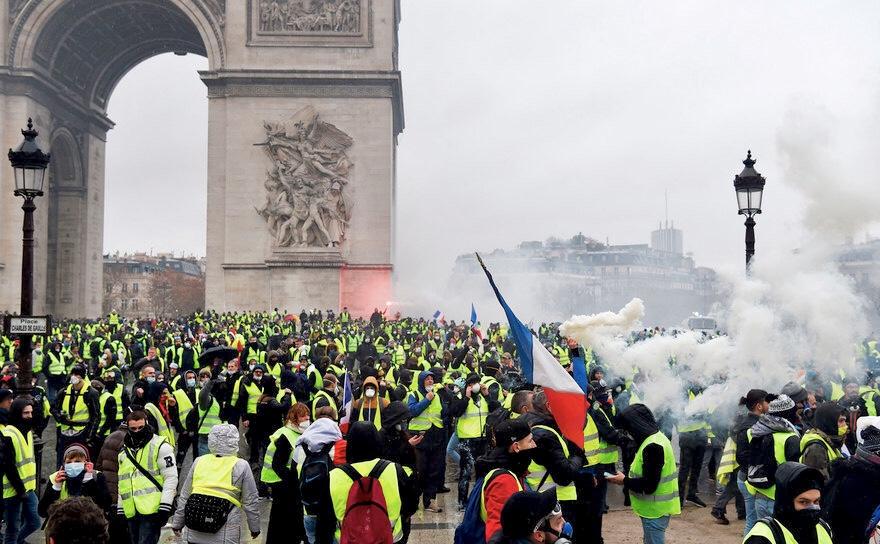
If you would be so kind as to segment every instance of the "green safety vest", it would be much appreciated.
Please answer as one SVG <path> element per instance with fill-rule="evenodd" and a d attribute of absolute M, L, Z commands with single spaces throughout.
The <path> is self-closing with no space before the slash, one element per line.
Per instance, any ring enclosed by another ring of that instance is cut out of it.
<path fill-rule="evenodd" d="M 518 492 L 523 490 L 521 481 L 514 473 L 508 470 L 496 468 L 491 470 L 484 476 L 480 499 L 480 515 L 483 522 L 487 520 L 488 516 L 485 504 L 485 494 L 487 483 L 491 483 L 492 480 L 498 472 L 506 472 L 513 477 L 517 484 Z"/>
<path fill-rule="evenodd" d="M 487 390 L 489 390 L 491 386 L 498 385 L 498 390 L 497 397 L 490 399 L 499 402 L 503 400 L 501 397 L 503 395 L 503 391 L 500 385 L 494 377 L 489 376 L 485 376 L 480 380 L 480 384 L 486 386 Z"/>
<path fill-rule="evenodd" d="M 43 369 L 43 364 L 44 354 L 41 349 L 40 352 L 34 351 L 32 355 L 32 371 L 34 375 L 41 373 Z"/>
<path fill-rule="evenodd" d="M 681 511 L 678 486 L 678 474 L 671 442 L 662 432 L 658 431 L 644 440 L 638 450 L 630 468 L 629 478 L 639 478 L 643 476 L 643 452 L 646 446 L 656 443 L 662 447 L 664 454 L 664 462 L 659 483 L 655 491 L 650 494 L 642 494 L 630 491 L 631 504 L 634 512 L 642 518 L 654 519 L 669 515 L 678 515 Z"/>
<path fill-rule="evenodd" d="M 618 446 L 607 442 L 599 436 L 599 450 L 598 455 L 600 464 L 616 464 L 619 458 L 619 451 Z M 612 424 L 606 412 L 601 407 L 597 409 L 606 420 L 606 421 L 610 427 Z"/>
<path fill-rule="evenodd" d="M 65 397 L 61 406 L 62 410 L 68 414 L 68 420 L 73 424 L 58 423 L 58 428 L 62 430 L 76 429 L 80 429 L 88 425 L 90 418 L 88 407 L 85 401 L 85 395 L 90 388 L 87 384 L 83 386 L 78 395 L 74 406 L 72 408 L 71 402 L 73 386 L 71 383 L 65 390 Z"/>
<path fill-rule="evenodd" d="M 678 429 L 679 433 L 693 432 L 703 430 L 710 430 L 710 425 L 704 421 L 690 421 L 685 424 L 679 425 Z M 689 400 L 688 405 L 692 404 L 697 399 L 703 395 L 695 395 L 692 391 L 688 391 Z"/>
<path fill-rule="evenodd" d="M 2 430 L 2 434 L 11 439 L 14 449 L 16 469 L 26 491 L 32 491 L 36 490 L 36 467 L 34 455 L 33 440 L 33 435 L 29 430 L 26 435 L 22 434 L 19 429 L 11 425 L 7 425 Z M 3 498 L 8 499 L 14 497 L 16 493 L 15 489 L 4 476 L 2 480 Z"/>
<path fill-rule="evenodd" d="M 243 382 L 242 386 L 248 393 L 246 409 L 246 414 L 256 414 L 259 399 L 262 394 L 262 388 L 251 381 L 250 383 L 244 384 Z"/>
<path fill-rule="evenodd" d="M 136 514 L 149 515 L 157 513 L 161 502 L 162 490 L 157 488 L 128 458 L 126 451 L 127 447 L 123 445 L 123 450 L 118 453 L 118 489 L 126 519 L 134 518 Z M 148 444 L 135 452 L 128 451 L 136 461 L 142 467 L 160 484 L 165 484 L 161 469 L 163 461 L 159 459 L 160 446 L 167 441 L 163 436 L 154 435 Z"/>
<path fill-rule="evenodd" d="M 745 536 L 744 543 L 750 536 L 759 536 L 765 538 L 772 544 L 799 544 L 791 533 L 783 524 L 776 522 L 771 518 L 765 518 L 757 522 L 749 533 Z M 829 530 L 824 523 L 819 522 L 816 526 L 818 544 L 832 544 L 832 538 Z M 774 522 L 781 530 L 785 542 L 777 542 L 769 523 Z"/>
<path fill-rule="evenodd" d="M 280 381 L 281 373 L 284 366 L 280 363 L 276 363 L 274 366 L 266 362 L 266 367 L 269 374 L 276 378 L 276 381 Z"/>
<path fill-rule="evenodd" d="M 600 464 L 600 452 L 602 448 L 597 427 L 593 418 L 588 411 L 586 414 L 586 424 L 584 428 L 584 451 L 585 457 L 584 466 L 591 466 Z"/>
<path fill-rule="evenodd" d="M 168 423 L 165 420 L 159 408 L 152 403 L 148 402 L 144 407 L 144 410 L 151 415 L 156 421 L 157 425 L 156 434 L 163 437 L 173 448 L 175 446 L 176 442 L 173 429 L 169 427 Z"/>
<path fill-rule="evenodd" d="M 556 488 L 558 501 L 573 501 L 577 499 L 577 493 L 574 481 L 565 486 L 557 485 L 545 467 L 532 460 L 528 468 L 528 473 L 526 480 L 531 490 L 540 492 L 549 489 Z M 562 448 L 564 456 L 568 459 L 569 453 L 567 443 L 560 434 L 550 427 L 542 425 L 536 425 L 531 430 L 539 429 L 546 430 L 555 436 L 559 442 Z"/>
<path fill-rule="evenodd" d="M 122 400 L 124 388 L 123 384 L 118 383 L 112 393 L 108 393 L 116 400 L 116 421 L 122 421 L 123 417 L 123 409 Z M 107 392 L 105 387 L 105 392 Z M 102 410 L 103 413 L 103 407 Z"/>
<path fill-rule="evenodd" d="M 323 389 L 324 384 L 323 377 L 314 365 L 310 365 L 307 369 L 306 375 L 309 380 L 313 374 L 315 376 L 315 380 L 314 385 L 315 389 L 319 391 Z"/>
<path fill-rule="evenodd" d="M 805 460 L 803 455 L 806 448 L 810 443 L 818 441 L 822 443 L 825 447 L 828 458 L 828 462 L 830 463 L 840 458 L 841 456 L 840 452 L 822 436 L 812 430 L 810 430 L 802 436 L 800 442 L 801 456 L 799 460 L 802 464 Z"/>
<path fill-rule="evenodd" d="M 179 418 L 181 422 L 185 421 L 187 414 L 193 409 L 193 405 L 184 389 L 174 389 L 173 396 L 177 403 Z M 196 388 L 195 398 L 198 399 L 200 389 Z"/>
<path fill-rule="evenodd" d="M 200 424 L 197 430 L 197 434 L 202 435 L 208 435 L 213 427 L 221 423 L 220 416 L 220 406 L 216 399 L 212 398 L 211 403 L 206 413 L 201 407 L 197 407 L 199 420 Z"/>
<path fill-rule="evenodd" d="M 875 402 L 875 396 L 878 394 L 876 390 L 872 389 L 868 389 L 868 390 L 862 393 L 861 396 L 864 400 L 868 416 L 877 416 L 877 410 Z"/>
<path fill-rule="evenodd" d="M 430 402 L 427 408 L 421 413 L 411 419 L 409 426 L 409 430 L 422 431 L 426 431 L 432 427 L 443 428 L 443 423 L 441 418 L 442 412 L 442 405 L 439 396 L 435 393 L 434 397 Z M 416 397 L 416 402 L 421 402 L 424 397 L 419 390 L 410 393 Z"/>
<path fill-rule="evenodd" d="M 732 474 L 736 471 L 739 466 L 736 460 L 736 443 L 731 437 L 727 437 L 723 451 L 716 473 L 716 481 L 722 485 L 727 485 L 730 479 Z"/>
<path fill-rule="evenodd" d="M 105 411 L 107 400 L 111 398 L 115 398 L 115 396 L 105 390 L 103 390 L 99 398 L 99 414 L 100 412 L 98 428 L 103 428 L 107 421 L 107 417 Z M 111 431 L 114 429 L 108 429 Z M 116 402 L 119 404 L 119 401 Z"/>
<path fill-rule="evenodd" d="M 394 541 L 399 541 L 403 537 L 401 511 L 401 502 L 398 478 L 398 465 L 389 462 L 387 466 L 380 475 L 378 479 L 385 497 L 387 512 L 390 521 Z M 330 492 L 337 525 L 335 536 L 337 542 L 341 537 L 341 529 L 351 488 L 354 482 L 342 469 L 334 468 L 330 473 Z M 362 478 L 368 476 L 380 459 L 372 460 L 354 463 L 350 465 Z M 400 467 L 408 476 L 412 471 L 407 467 Z"/>
<path fill-rule="evenodd" d="M 377 390 L 377 397 L 373 397 L 376 402 L 376 406 L 375 409 L 369 407 L 368 410 L 373 410 L 373 423 L 376 429 L 381 431 L 381 401 Z M 359 421 L 365 421 L 364 414 L 364 403 L 368 400 L 366 397 L 362 397 L 359 409 Z"/>
<path fill-rule="evenodd" d="M 406 356 L 405 351 L 403 347 L 398 344 L 394 349 L 392 353 L 392 363 L 396 366 L 403 366 L 406 361 Z"/>
<path fill-rule="evenodd" d="M 228 500 L 237 507 L 241 507 L 241 500 L 242 490 L 233 484 L 233 471 L 238 459 L 236 455 L 226 456 L 220 456 L 208 453 L 199 457 L 194 461 L 192 480 L 192 493 L 216 497 Z"/>
<path fill-rule="evenodd" d="M 284 425 L 273 433 L 269 438 L 269 444 L 263 459 L 263 463 L 260 475 L 260 479 L 263 483 L 270 484 L 280 482 L 281 478 L 278 475 L 272 468 L 272 464 L 277 448 L 276 443 L 279 437 L 283 436 L 287 439 L 291 446 L 291 451 L 290 456 L 285 464 L 289 470 L 293 464 L 293 450 L 300 435 L 302 434 Z"/>
<path fill-rule="evenodd" d="M 786 462 L 785 449 L 785 444 L 788 438 L 792 436 L 798 436 L 793 432 L 774 432 L 772 435 L 774 443 L 774 457 L 778 465 Z M 746 482 L 746 487 L 752 494 L 759 493 L 771 499 L 775 499 L 776 484 L 766 489 L 758 488 Z M 750 428 L 747 432 L 748 441 L 751 445 L 752 437 L 752 433 Z"/>
<path fill-rule="evenodd" d="M 481 438 L 485 436 L 484 431 L 486 419 L 488 414 L 487 399 L 478 404 L 472 397 L 468 402 L 466 410 L 464 414 L 458 417 L 456 427 L 456 431 L 459 439 L 468 439 Z"/>
<path fill-rule="evenodd" d="M 311 410 L 312 415 L 314 416 L 316 409 L 317 403 L 320 398 L 326 398 L 328 401 L 330 406 L 334 408 L 338 413 L 338 409 L 335 398 L 328 393 L 322 389 L 318 391 L 312 401 Z"/>

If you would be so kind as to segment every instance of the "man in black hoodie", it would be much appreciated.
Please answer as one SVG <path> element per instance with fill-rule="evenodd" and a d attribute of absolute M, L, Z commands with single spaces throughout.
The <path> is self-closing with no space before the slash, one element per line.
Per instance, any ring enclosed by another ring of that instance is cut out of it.
<path fill-rule="evenodd" d="M 832 542 L 831 528 L 820 518 L 821 509 L 819 503 L 824 479 L 819 471 L 795 462 L 786 462 L 778 466 L 775 476 L 777 494 L 772 518 L 765 518 L 759 521 L 745 539 L 743 544 L 782 544 L 793 542 L 800 544 L 823 544 Z M 845 539 L 837 542 L 853 542 Z"/>

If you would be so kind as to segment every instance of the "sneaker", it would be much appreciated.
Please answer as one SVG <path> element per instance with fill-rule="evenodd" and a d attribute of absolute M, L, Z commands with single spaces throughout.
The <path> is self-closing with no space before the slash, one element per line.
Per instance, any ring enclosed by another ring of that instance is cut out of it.
<path fill-rule="evenodd" d="M 443 511 L 442 507 L 439 507 L 435 498 L 429 502 L 429 504 L 423 509 L 426 511 L 436 513 L 440 513 Z"/>
<path fill-rule="evenodd" d="M 447 493 L 451 491 L 452 490 L 448 487 L 447 487 L 444 485 L 443 487 L 439 488 L 437 492 L 440 493 Z"/>
<path fill-rule="evenodd" d="M 694 495 L 695 496 L 689 496 L 686 500 L 691 503 L 696 505 L 702 508 L 704 508 L 707 506 L 698 496 Z"/>
<path fill-rule="evenodd" d="M 730 523 L 726 517 L 725 513 L 720 513 L 713 510 L 711 514 L 714 519 L 716 524 L 723 525 L 729 525 Z"/>

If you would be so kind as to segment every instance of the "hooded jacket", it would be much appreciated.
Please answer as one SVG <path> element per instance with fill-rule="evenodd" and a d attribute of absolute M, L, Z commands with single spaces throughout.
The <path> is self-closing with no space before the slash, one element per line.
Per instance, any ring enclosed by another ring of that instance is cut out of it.
<path fill-rule="evenodd" d="M 416 464 L 415 448 L 407 442 L 411 436 L 407 430 L 408 422 L 411 418 L 409 410 L 403 402 L 397 401 L 390 403 L 382 412 L 382 426 L 381 433 L 384 444 L 384 458 L 415 470 Z M 398 429 L 399 424 L 402 428 Z"/>
<path fill-rule="evenodd" d="M 743 479 L 745 479 L 747 475 L 750 458 L 749 456 L 750 448 L 747 432 L 758 422 L 760 416 L 750 412 L 736 416 L 730 432 L 736 446 L 736 460 Z"/>
<path fill-rule="evenodd" d="M 410 393 L 408 397 L 408 405 L 410 413 L 413 417 L 420 415 L 429 405 L 432 401 L 428 400 L 425 385 L 425 379 L 433 374 L 429 371 L 421 371 L 418 376 L 418 390 L 422 397 L 420 402 L 415 394 Z M 444 441 L 446 437 L 446 432 L 444 428 L 431 427 L 425 434 L 425 438 L 418 446 L 419 449 L 432 448 L 437 447 L 439 443 Z M 447 407 L 443 403 L 438 391 L 434 390 L 435 394 L 440 398 L 441 410 L 440 416 L 442 420 L 446 418 Z M 435 388 L 439 387 L 435 385 Z"/>
<path fill-rule="evenodd" d="M 801 459 L 804 464 L 820 471 L 826 479 L 830 476 L 829 467 L 829 452 L 825 442 L 834 447 L 834 453 L 839 454 L 839 449 L 843 445 L 844 437 L 837 434 L 838 428 L 838 420 L 843 410 L 835 403 L 824 403 L 817 408 L 814 419 L 815 427 L 805 434 L 817 434 L 824 441 L 814 440 L 808 443 L 802 452 Z"/>
<path fill-rule="evenodd" d="M 836 542 L 852 544 L 867 544 L 868 540 L 865 531 L 874 510 L 880 502 L 880 458 L 859 447 L 854 456 L 834 464 L 831 471 L 831 478 L 827 483 L 822 495 L 823 517 L 834 529 Z"/>
<path fill-rule="evenodd" d="M 813 489 L 821 489 L 824 479 L 819 471 L 799 463 L 788 462 L 779 466 L 775 474 L 775 479 L 777 487 L 773 514 L 773 518 L 790 532 L 798 544 L 817 544 L 816 521 L 798 514 L 794 506 L 794 501 L 797 496 L 806 491 Z M 743 544 L 770 544 L 767 538 L 760 536 L 749 536 Z M 847 542 L 842 540 L 836 540 L 840 542 Z"/>
<path fill-rule="evenodd" d="M 361 397 L 354 401 L 352 404 L 350 419 L 352 423 L 360 420 L 372 422 L 378 409 L 381 418 L 385 418 L 385 408 L 389 405 L 389 401 L 380 397 L 378 381 L 374 376 L 369 376 L 365 378 L 361 387 Z M 373 398 L 366 397 L 364 393 L 368 385 L 372 385 L 376 393 Z M 361 412 L 363 408 L 363 418 L 361 418 Z"/>
<path fill-rule="evenodd" d="M 795 434 L 786 440 L 784 450 L 786 461 L 798 461 L 800 456 L 800 436 L 795 426 L 788 420 L 779 416 L 764 414 L 751 429 L 752 439 L 749 450 L 748 480 L 750 484 L 766 490 L 775 484 L 775 475 L 778 464 L 775 454 L 773 434 L 791 432 Z"/>
<path fill-rule="evenodd" d="M 501 469 L 509 472 L 500 473 L 484 486 L 483 492 L 487 517 L 485 521 L 485 537 L 488 542 L 493 535 L 501 530 L 501 512 L 505 503 L 514 493 L 527 488 L 523 479 L 528 470 L 528 463 L 522 468 L 505 447 L 495 447 L 485 455 L 477 459 L 475 465 L 476 479 L 484 478 L 488 472 L 494 469 Z M 510 471 L 517 475 L 517 479 L 510 475 Z M 523 458 L 528 459 L 529 455 Z"/>
<path fill-rule="evenodd" d="M 663 467 L 665 461 L 663 449 L 659 444 L 650 444 L 642 451 L 642 476 L 637 478 L 625 477 L 624 484 L 628 490 L 643 494 L 650 494 L 655 492 L 660 482 Z M 653 414 L 648 407 L 642 404 L 633 404 L 622 411 L 619 417 L 619 425 L 620 429 L 629 433 L 637 450 L 646 439 L 660 431 L 659 426 L 656 421 Z"/>

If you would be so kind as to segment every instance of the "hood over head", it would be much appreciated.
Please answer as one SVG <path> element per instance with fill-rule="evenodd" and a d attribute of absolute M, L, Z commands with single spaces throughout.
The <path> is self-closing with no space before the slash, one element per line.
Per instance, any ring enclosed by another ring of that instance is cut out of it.
<path fill-rule="evenodd" d="M 212 427 L 208 437 L 208 447 L 210 452 L 222 456 L 233 456 L 237 455 L 239 448 L 239 433 L 236 426 L 229 424 L 219 424 Z"/>
<path fill-rule="evenodd" d="M 649 408 L 643 404 L 632 404 L 622 411 L 618 417 L 618 422 L 620 427 L 628 432 L 636 441 L 640 442 L 659 431 L 660 429 L 653 414 Z"/>
<path fill-rule="evenodd" d="M 814 422 L 816 428 L 830 437 L 836 437 L 838 430 L 838 420 L 843 411 L 839 404 L 832 402 L 826 402 L 819 405 L 815 411 Z"/>
<path fill-rule="evenodd" d="M 417 380 L 418 379 L 417 383 L 419 392 L 423 394 L 423 395 L 427 393 L 425 389 L 425 379 L 429 376 L 433 377 L 432 372 L 428 371 L 423 371 L 419 373 Z"/>
<path fill-rule="evenodd" d="M 383 429 L 390 429 L 402 421 L 409 420 L 412 418 L 411 414 L 407 406 L 402 401 L 394 401 L 382 410 L 382 425 Z"/>
<path fill-rule="evenodd" d="M 342 434 L 337 423 L 331 419 L 322 417 L 310 424 L 296 442 L 296 446 L 302 446 L 312 452 L 320 452 L 327 444 L 334 444 L 342 438 Z"/>
<path fill-rule="evenodd" d="M 824 484 L 824 478 L 818 470 L 797 462 L 786 462 L 779 465 L 775 474 L 776 484 L 776 498 L 774 506 L 774 517 L 784 518 L 791 515 L 795 512 L 794 505 L 794 499 L 800 494 L 812 489 L 821 490 Z"/>

